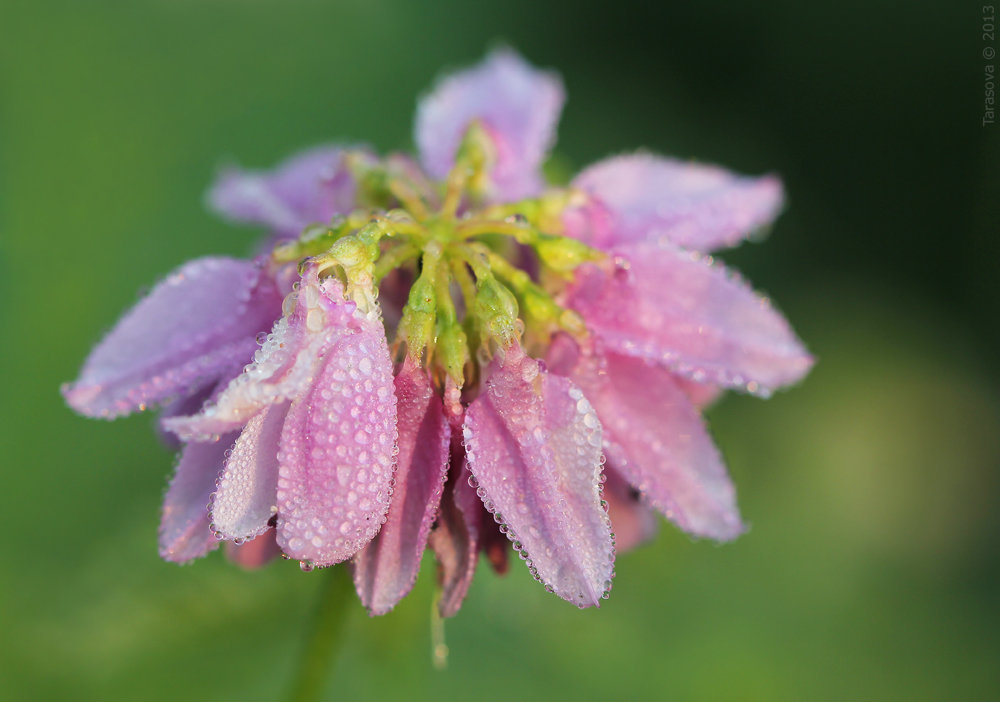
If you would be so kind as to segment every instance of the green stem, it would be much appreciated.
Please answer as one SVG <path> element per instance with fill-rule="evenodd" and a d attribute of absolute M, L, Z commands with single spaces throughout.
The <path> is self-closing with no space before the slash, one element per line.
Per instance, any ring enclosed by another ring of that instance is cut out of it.
<path fill-rule="evenodd" d="M 449 219 L 453 218 L 461 202 L 462 194 L 469 179 L 468 168 L 464 163 L 457 162 L 448 175 L 445 182 L 446 186 L 445 193 L 440 212 L 442 219 Z"/>
<path fill-rule="evenodd" d="M 393 196 L 419 221 L 424 221 L 429 217 L 429 213 L 423 201 L 417 191 L 407 183 L 400 178 L 390 178 L 388 182 L 389 189 Z"/>
<path fill-rule="evenodd" d="M 374 270 L 374 278 L 378 283 L 393 270 L 399 267 L 411 259 L 417 257 L 421 251 L 416 247 L 411 244 L 401 244 L 385 252 L 376 260 Z"/>
<path fill-rule="evenodd" d="M 436 670 L 443 671 L 447 669 L 449 653 L 449 649 L 446 643 L 445 636 L 445 625 L 439 609 L 440 595 L 440 590 L 435 598 L 432 599 L 430 620 L 431 626 L 431 631 L 432 663 Z"/>
<path fill-rule="evenodd" d="M 460 239 L 465 239 L 486 234 L 497 234 L 511 237 L 520 243 L 529 245 L 534 243 L 538 237 L 538 232 L 529 226 L 499 221 L 490 221 L 476 221 L 466 224 L 460 224 L 455 227 L 455 236 Z"/>
<path fill-rule="evenodd" d="M 438 315 L 440 320 L 447 324 L 455 324 L 457 317 L 457 313 L 451 291 L 451 271 L 447 261 L 443 258 L 437 262 L 438 269 L 435 281 L 435 285 L 437 300 Z"/>
<path fill-rule="evenodd" d="M 475 283 L 471 276 L 464 260 L 459 258 L 452 258 L 450 261 L 453 275 L 458 283 L 464 299 L 467 311 L 474 304 L 476 292 Z"/>
<path fill-rule="evenodd" d="M 334 655 L 341 641 L 348 612 L 348 606 L 352 598 L 353 586 L 348 567 L 336 566 L 328 569 L 320 590 L 320 598 L 311 630 L 302 654 L 289 698 L 293 702 L 314 702 L 320 699 L 334 667 Z"/>
<path fill-rule="evenodd" d="M 463 322 L 464 329 L 471 348 L 475 348 L 479 342 L 479 335 L 474 314 L 468 312 L 474 308 L 476 296 L 476 288 L 475 283 L 464 260 L 460 258 L 450 258 L 449 262 L 454 278 L 458 285 L 463 298 L 466 312 Z"/>

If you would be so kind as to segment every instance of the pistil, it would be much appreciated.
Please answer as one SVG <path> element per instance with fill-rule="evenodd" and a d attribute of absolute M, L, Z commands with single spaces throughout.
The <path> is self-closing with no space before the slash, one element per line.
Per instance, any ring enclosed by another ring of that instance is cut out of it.
<path fill-rule="evenodd" d="M 488 173 L 495 153 L 487 129 L 474 123 L 458 148 L 455 165 L 440 186 L 441 200 L 435 212 L 429 205 L 430 185 L 409 183 L 398 163 L 377 161 L 363 152 L 349 156 L 347 161 L 364 191 L 364 201 L 398 207 L 384 211 L 358 210 L 329 224 L 309 226 L 297 240 L 278 245 L 271 254 L 275 265 L 303 259 L 323 274 L 340 276 L 349 296 L 366 313 L 375 309 L 374 286 L 399 267 L 412 266 L 418 271 L 404 305 L 393 346 L 425 366 L 440 383 L 446 374 L 458 387 L 479 372 L 469 361 L 488 359 L 495 349 L 521 341 L 545 343 L 554 331 L 563 330 L 579 337 L 587 333 L 580 317 L 556 303 L 552 293 L 583 263 L 601 260 L 605 255 L 576 240 L 559 235 L 561 210 L 575 202 L 576 192 L 565 190 L 551 190 L 535 199 L 474 209 L 488 191 Z M 529 248 L 540 265 L 540 281 L 511 261 L 511 256 L 524 254 L 517 246 L 503 246 L 503 238 Z M 456 305 L 454 287 L 462 295 L 463 306 Z"/>

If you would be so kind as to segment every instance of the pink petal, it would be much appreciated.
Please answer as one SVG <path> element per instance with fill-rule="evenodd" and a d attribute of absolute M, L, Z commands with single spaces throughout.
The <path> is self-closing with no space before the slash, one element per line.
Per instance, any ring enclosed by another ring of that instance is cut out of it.
<path fill-rule="evenodd" d="M 470 124 L 478 119 L 493 139 L 496 149 L 496 161 L 491 175 L 498 199 L 517 199 L 535 194 L 541 188 L 540 167 L 554 139 L 556 126 L 565 97 L 561 81 L 556 74 L 536 70 L 510 49 L 501 49 L 490 54 L 483 63 L 452 75 L 439 82 L 431 93 L 421 100 L 416 116 L 415 137 L 422 163 L 431 176 L 443 180 L 452 166 L 456 151 Z"/>
<path fill-rule="evenodd" d="M 262 567 L 277 558 L 282 553 L 275 539 L 276 532 L 273 530 L 241 545 L 230 541 L 225 542 L 225 552 L 228 559 L 246 570 L 254 570 Z"/>
<path fill-rule="evenodd" d="M 473 579 L 478 561 L 479 543 L 479 513 L 483 509 L 474 489 L 467 483 L 470 475 L 464 457 L 460 463 L 454 464 L 441 503 L 436 526 L 429 536 L 429 544 L 433 550 L 438 563 L 441 591 L 438 605 L 440 616 L 448 618 L 458 613 Z"/>
<path fill-rule="evenodd" d="M 566 373 L 584 392 L 595 408 L 605 430 L 605 453 L 609 462 L 639 490 L 648 502 L 683 529 L 694 535 L 723 540 L 735 539 L 743 530 L 736 503 L 735 492 L 717 449 L 705 429 L 702 419 L 670 372 L 641 360 L 612 353 L 603 356 L 583 350 L 573 363 L 567 363 L 566 337 L 560 337 L 553 345 L 553 371 Z"/>
<path fill-rule="evenodd" d="M 561 220 L 563 228 L 563 234 L 598 248 L 602 248 L 619 240 L 614 228 L 618 225 L 617 216 L 598 197 L 588 196 L 579 201 L 572 201 L 567 208 L 562 211 Z"/>
<path fill-rule="evenodd" d="M 323 566 L 349 559 L 375 536 L 385 519 L 392 490 L 396 418 L 396 400 L 393 390 L 392 366 L 382 326 L 370 322 L 358 332 L 345 335 L 328 350 L 310 386 L 292 403 L 280 439 L 278 492 L 278 543 L 288 556 Z"/>
<path fill-rule="evenodd" d="M 438 607 L 441 617 L 452 617 L 458 612 L 471 584 L 478 561 L 480 527 L 483 509 L 482 503 L 469 483 L 469 472 L 462 440 L 462 427 L 464 420 L 464 408 L 460 399 L 461 392 L 448 377 L 444 397 L 444 409 L 451 431 L 450 469 L 435 527 L 429 536 L 429 544 L 433 550 L 439 567 L 439 581 L 441 588 Z"/>
<path fill-rule="evenodd" d="M 355 303 L 344 300 L 343 287 L 336 278 L 317 279 L 314 271 L 303 279 L 291 314 L 278 320 L 263 345 L 255 354 L 251 365 L 228 385 L 215 402 L 196 415 L 165 420 L 163 425 L 183 438 L 200 439 L 242 427 L 252 416 L 268 405 L 292 399 L 301 393 L 313 377 L 326 349 L 358 328 Z"/>
<path fill-rule="evenodd" d="M 356 188 L 353 178 L 343 160 L 345 148 L 337 146 L 325 146 L 308 150 L 289 158 L 272 171 L 249 171 L 233 168 L 223 171 L 208 193 L 208 204 L 217 212 L 234 221 L 264 225 L 284 236 L 297 236 L 309 223 L 326 223 L 336 214 L 346 214 L 354 208 Z"/>
<path fill-rule="evenodd" d="M 492 569 L 499 575 L 505 575 L 509 570 L 509 559 L 511 548 L 510 541 L 500 529 L 493 515 L 486 510 L 481 501 L 478 501 L 481 525 L 480 532 L 481 549 Z"/>
<path fill-rule="evenodd" d="M 613 568 L 613 552 L 608 517 L 600 505 L 601 429 L 595 413 L 581 391 L 566 379 L 546 373 L 516 345 L 494 359 L 488 371 L 485 391 L 469 406 L 464 429 L 469 464 L 487 508 L 509 527 L 508 535 L 538 578 L 558 595 L 581 607 L 596 605 L 610 587 Z"/>
<path fill-rule="evenodd" d="M 696 382 L 741 389 L 765 397 L 775 388 L 799 381 L 809 370 L 813 361 L 780 313 L 736 276 L 707 257 L 666 245 L 646 245 L 621 247 L 616 269 L 612 274 L 594 265 L 581 266 L 565 302 L 582 314 L 589 329 L 600 337 L 610 351 L 653 360 Z"/>
<path fill-rule="evenodd" d="M 211 442 L 194 442 L 186 444 L 180 455 L 176 470 L 164 500 L 160 530 L 160 556 L 166 560 L 181 563 L 203 556 L 218 545 L 218 541 L 209 528 L 208 505 L 225 459 L 225 453 L 237 438 L 236 434 L 230 434 Z"/>
<path fill-rule="evenodd" d="M 695 407 L 701 409 L 713 404 L 723 394 L 723 389 L 713 385 L 698 383 L 686 378 L 677 376 L 673 379 L 685 393 Z"/>
<path fill-rule="evenodd" d="M 627 481 L 612 468 L 606 466 L 605 471 L 606 481 L 604 485 L 603 497 L 608 506 L 608 513 L 614 534 L 616 553 L 624 553 L 653 538 L 658 530 L 658 523 L 654 512 L 640 501 L 640 493 L 629 485 Z"/>
<path fill-rule="evenodd" d="M 185 264 L 160 283 L 121 319 L 89 356 L 76 382 L 61 389 L 70 407 L 88 416 L 112 418 L 192 392 L 246 362 L 253 353 L 256 333 L 268 328 L 280 312 L 281 300 L 270 278 L 252 262 L 223 258 L 201 258 Z"/>
<path fill-rule="evenodd" d="M 175 434 L 167 429 L 163 424 L 165 420 L 175 417 L 190 415 L 199 412 L 209 400 L 219 389 L 219 383 L 209 383 L 189 394 L 181 396 L 164 405 L 160 415 L 155 424 L 155 430 L 161 441 L 170 449 L 176 451 L 182 447 L 183 443 Z M 236 375 L 239 369 L 233 368 L 232 375 Z M 224 387 L 230 378 L 222 381 Z"/>
<path fill-rule="evenodd" d="M 394 383 L 397 402 L 398 454 L 393 497 L 386 522 L 377 537 L 355 557 L 354 580 L 361 601 L 373 615 L 386 614 L 409 592 L 416 579 L 430 530 L 438 510 L 448 469 L 450 434 L 441 401 L 434 392 L 427 373 L 408 357 Z"/>
<path fill-rule="evenodd" d="M 270 406 L 251 418 L 240 434 L 222 472 L 211 506 L 212 527 L 218 536 L 225 539 L 252 539 L 268 530 L 277 511 L 276 502 L 279 440 L 290 403 L 286 402 Z"/>
<path fill-rule="evenodd" d="M 782 207 L 783 197 L 781 182 L 774 176 L 744 177 L 715 166 L 697 164 L 644 154 L 637 154 L 606 159 L 586 169 L 573 181 L 573 185 L 596 197 L 609 208 L 617 223 L 605 236 L 591 243 L 605 249 L 628 243 L 665 241 L 686 248 L 703 251 L 734 245 L 751 233 L 771 223 Z"/>

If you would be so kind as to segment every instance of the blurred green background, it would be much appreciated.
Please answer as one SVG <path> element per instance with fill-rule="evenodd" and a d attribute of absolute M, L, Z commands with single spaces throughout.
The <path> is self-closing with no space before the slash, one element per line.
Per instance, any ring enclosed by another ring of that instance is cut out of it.
<path fill-rule="evenodd" d="M 559 155 L 575 167 L 638 146 L 757 173 L 775 170 L 784 177 L 791 204 L 764 245 L 749 244 L 724 256 L 779 303 L 820 361 L 806 383 L 767 402 L 728 396 L 708 416 L 737 483 L 750 534 L 725 548 L 691 541 L 666 524 L 654 542 L 620 558 L 614 595 L 600 610 L 578 611 L 544 592 L 520 566 L 504 579 L 482 569 L 459 616 L 446 625 L 452 653 L 447 673 L 430 666 L 429 622 L 433 569 L 428 561 L 414 593 L 389 616 L 373 621 L 353 602 L 345 644 L 330 683 L 329 699 L 423 699 L 924 700 L 991 698 L 1000 686 L 998 515 L 1000 448 L 998 229 L 998 126 L 982 128 L 983 72 L 980 2 L 773 2 L 760 7 L 628 1 L 574 3 L 206 0 L 4 1 L 0 9 L 0 304 L 3 328 L 0 438 L 5 532 L 0 553 L 0 697 L 6 700 L 273 700 L 287 687 L 320 579 L 284 562 L 248 575 L 215 554 L 189 568 L 162 563 L 156 556 L 157 509 L 173 459 L 152 434 L 149 415 L 107 424 L 76 418 L 60 401 L 58 385 L 74 377 L 88 350 L 143 288 L 186 259 L 214 252 L 246 254 L 256 233 L 230 227 L 205 212 L 202 192 L 227 159 L 263 168 L 301 147 L 333 139 L 366 140 L 381 149 L 408 148 L 415 99 L 442 71 L 476 61 L 497 41 L 509 42 L 537 64 L 560 69 L 570 95 L 560 130 Z"/>

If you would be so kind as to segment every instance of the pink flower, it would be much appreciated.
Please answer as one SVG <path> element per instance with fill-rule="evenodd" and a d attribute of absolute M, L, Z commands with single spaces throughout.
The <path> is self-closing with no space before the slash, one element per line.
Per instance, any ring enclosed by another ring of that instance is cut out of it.
<path fill-rule="evenodd" d="M 388 612 L 411 589 L 428 545 L 439 561 L 440 610 L 447 617 L 459 610 L 482 552 L 498 572 L 506 571 L 510 544 L 545 588 L 579 607 L 597 605 L 611 591 L 615 553 L 647 540 L 655 529 L 654 509 L 694 536 L 728 541 L 744 530 L 732 485 L 699 410 L 727 388 L 764 396 L 805 376 L 813 362 L 780 313 L 706 252 L 735 244 L 772 221 L 782 204 L 781 184 L 772 175 L 756 179 L 649 155 L 612 157 L 585 170 L 566 188 L 547 187 L 541 172 L 565 96 L 558 76 L 533 69 L 510 50 L 499 50 L 476 67 L 444 79 L 419 105 L 416 129 L 417 159 L 336 146 L 304 152 L 270 173 L 226 171 L 208 196 L 212 206 L 230 219 L 266 226 L 271 238 L 260 260 L 202 259 L 183 266 L 129 312 L 91 354 L 76 382 L 63 388 L 68 404 L 85 415 L 110 417 L 163 405 L 163 428 L 184 443 L 162 510 L 161 553 L 168 561 L 190 561 L 226 540 L 231 559 L 255 568 L 280 552 L 309 570 L 350 560 L 359 597 L 373 615 Z"/>

